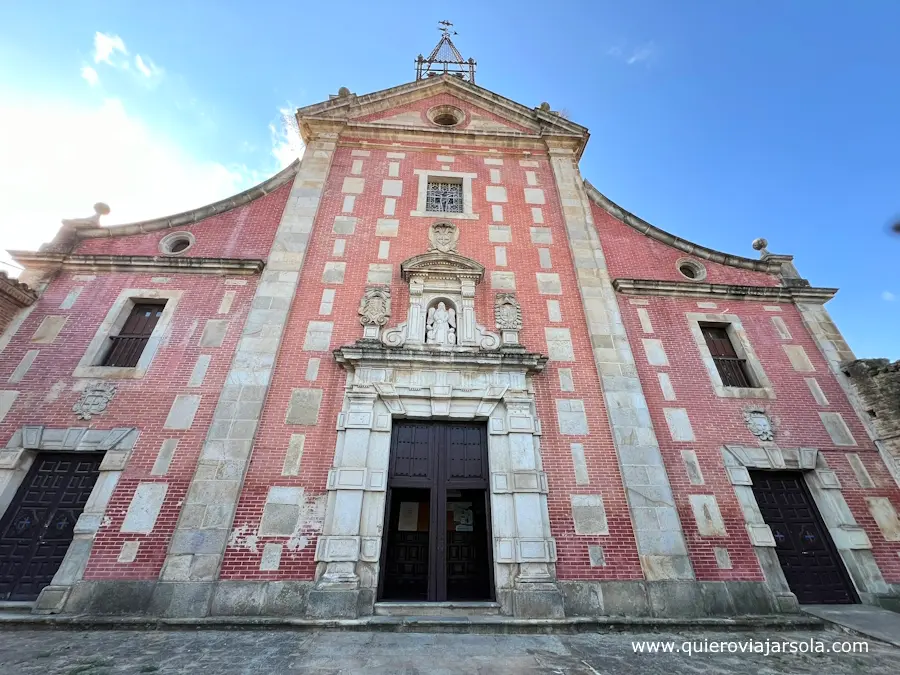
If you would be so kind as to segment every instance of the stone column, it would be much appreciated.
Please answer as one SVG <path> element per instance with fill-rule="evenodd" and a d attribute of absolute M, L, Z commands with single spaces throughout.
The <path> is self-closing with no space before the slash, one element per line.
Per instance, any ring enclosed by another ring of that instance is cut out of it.
<path fill-rule="evenodd" d="M 647 580 L 692 580 L 694 576 L 674 499 L 628 340 L 592 216 L 590 205 L 573 151 L 548 140 L 551 162 L 563 210 L 566 230 L 593 347 L 594 358 L 602 385 L 607 412 L 612 430 L 642 567 Z M 644 513 L 656 512 L 657 518 L 637 518 L 634 513 L 638 508 Z"/>
<path fill-rule="evenodd" d="M 476 332 L 475 306 L 475 280 L 465 279 L 461 281 L 461 301 L 457 344 L 464 346 L 472 345 L 477 347 Z"/>
<path fill-rule="evenodd" d="M 804 322 L 828 363 L 830 369 L 841 386 L 871 440 L 876 446 L 882 460 L 888 468 L 896 482 L 900 485 L 900 456 L 895 457 L 879 438 L 877 431 L 873 426 L 864 406 L 850 380 L 843 370 L 843 366 L 857 359 L 822 303 L 798 302 L 797 307 Z"/>
<path fill-rule="evenodd" d="M 510 391 L 504 396 L 505 418 L 499 405 L 489 423 L 489 458 L 491 481 L 491 507 L 498 596 L 504 611 L 518 617 L 539 618 L 559 618 L 564 616 L 563 597 L 556 584 L 555 564 L 556 558 L 555 541 L 551 535 L 547 498 L 548 482 L 542 466 L 533 397 L 526 392 Z"/>
<path fill-rule="evenodd" d="M 316 547 L 317 583 L 309 595 L 308 610 L 310 616 L 328 618 L 351 618 L 372 613 L 378 578 L 378 563 L 380 556 L 390 443 L 389 413 L 377 400 L 377 393 L 371 385 L 354 385 L 345 395 L 344 408 L 338 418 L 338 436 L 333 467 L 328 474 L 326 516 Z"/>
<path fill-rule="evenodd" d="M 155 593 L 154 603 L 165 616 L 204 616 L 208 613 L 215 581 L 218 577 L 268 388 L 271 382 L 283 332 L 298 284 L 309 240 L 336 145 L 337 134 L 326 130 L 310 139 L 296 176 L 228 374 L 173 536 Z"/>

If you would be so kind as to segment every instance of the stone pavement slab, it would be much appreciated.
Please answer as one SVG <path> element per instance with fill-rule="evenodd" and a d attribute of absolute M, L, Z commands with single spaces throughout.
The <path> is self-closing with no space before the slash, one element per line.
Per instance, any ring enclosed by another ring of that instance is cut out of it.
<path fill-rule="evenodd" d="M 681 632 L 605 632 L 559 635 L 485 635 L 269 630 L 33 630 L 24 629 L 0 631 L 0 672 L 21 675 L 96 675 L 146 673 L 212 673 L 216 675 L 298 673 L 314 675 L 364 673 L 368 675 L 466 674 L 589 675 L 676 675 L 682 673 L 720 675 L 746 675 L 790 673 L 824 675 L 865 672 L 869 675 L 895 675 L 900 649 L 871 641 L 865 653 L 710 653 L 690 654 L 682 650 L 713 649 L 712 645 L 753 642 L 762 645 L 764 640 L 795 641 L 796 646 L 817 643 L 830 650 L 835 641 L 863 641 L 856 637 L 831 631 Z M 670 641 L 675 653 L 636 653 L 632 643 L 643 640 Z"/>
<path fill-rule="evenodd" d="M 840 627 L 861 635 L 871 637 L 886 642 L 900 648 L 900 613 L 893 612 L 882 608 L 868 605 L 816 605 L 802 607 L 803 611 L 813 616 L 823 619 Z"/>

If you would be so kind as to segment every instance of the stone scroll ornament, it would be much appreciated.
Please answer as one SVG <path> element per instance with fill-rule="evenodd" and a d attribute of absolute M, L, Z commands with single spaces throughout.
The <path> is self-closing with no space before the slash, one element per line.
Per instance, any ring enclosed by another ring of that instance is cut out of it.
<path fill-rule="evenodd" d="M 774 428 L 771 419 L 763 408 L 750 408 L 745 410 L 743 414 L 746 423 L 750 431 L 761 441 L 774 441 Z"/>
<path fill-rule="evenodd" d="M 72 409 L 78 418 L 84 420 L 91 420 L 93 415 L 101 413 L 105 411 L 116 392 L 116 386 L 110 383 L 101 382 L 88 384 L 83 391 L 80 399 L 73 405 Z"/>
<path fill-rule="evenodd" d="M 360 323 L 365 326 L 375 326 L 382 327 L 387 324 L 391 313 L 391 305 L 390 288 L 387 286 L 373 286 L 367 288 L 361 300 L 358 312 L 360 319 Z"/>
<path fill-rule="evenodd" d="M 521 330 L 522 326 L 522 316 L 521 307 L 514 293 L 500 293 L 495 296 L 495 317 L 497 329 L 506 330 Z"/>
<path fill-rule="evenodd" d="M 439 251 L 444 253 L 457 252 L 457 245 L 459 237 L 459 230 L 455 224 L 446 222 L 433 223 L 429 231 L 429 238 L 430 244 L 429 251 Z"/>

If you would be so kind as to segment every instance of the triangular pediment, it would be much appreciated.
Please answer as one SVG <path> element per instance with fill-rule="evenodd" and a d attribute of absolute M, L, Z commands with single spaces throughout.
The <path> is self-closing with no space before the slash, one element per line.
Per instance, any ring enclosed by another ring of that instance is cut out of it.
<path fill-rule="evenodd" d="M 297 109 L 297 118 L 301 127 L 316 120 L 342 122 L 349 125 L 419 128 L 435 131 L 453 131 L 489 135 L 512 135 L 537 137 L 551 135 L 587 137 L 587 129 L 568 120 L 556 113 L 541 107 L 529 108 L 472 83 L 450 76 L 441 76 L 421 80 L 360 96 L 343 89 L 341 93 L 327 101 Z M 442 128 L 432 123 L 426 114 L 429 109 L 440 104 L 458 107 L 466 113 L 466 120 L 455 127 Z"/>
<path fill-rule="evenodd" d="M 403 279 L 408 281 L 410 276 L 422 274 L 431 275 L 468 277 L 475 277 L 477 282 L 482 278 L 485 270 L 484 266 L 472 259 L 452 252 L 431 251 L 407 259 L 401 263 L 401 275 Z"/>

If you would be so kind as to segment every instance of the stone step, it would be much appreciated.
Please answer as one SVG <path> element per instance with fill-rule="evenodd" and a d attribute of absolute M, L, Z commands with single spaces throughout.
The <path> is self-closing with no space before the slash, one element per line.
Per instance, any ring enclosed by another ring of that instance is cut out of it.
<path fill-rule="evenodd" d="M 498 616 L 500 607 L 499 603 L 493 602 L 377 602 L 374 607 L 375 616 L 410 617 L 459 617 L 482 616 Z"/>
<path fill-rule="evenodd" d="M 0 612 L 5 615 L 16 614 L 30 614 L 35 604 L 35 601 L 0 601 Z"/>

